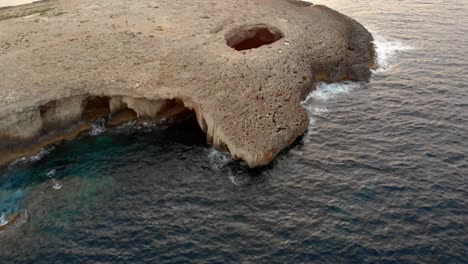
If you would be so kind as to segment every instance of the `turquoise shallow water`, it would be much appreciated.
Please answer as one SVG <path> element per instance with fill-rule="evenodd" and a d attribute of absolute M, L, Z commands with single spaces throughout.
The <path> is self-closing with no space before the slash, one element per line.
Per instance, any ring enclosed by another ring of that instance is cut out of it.
<path fill-rule="evenodd" d="M 375 37 L 382 69 L 376 72 L 369 84 L 351 83 L 321 85 L 304 103 L 312 118 L 308 133 L 266 168 L 249 170 L 242 163 L 232 162 L 226 154 L 215 151 L 206 144 L 202 133 L 193 121 L 173 126 L 125 127 L 82 137 L 46 150 L 35 158 L 26 159 L 2 170 L 0 177 L 0 214 L 7 218 L 19 213 L 22 217 L 17 227 L 0 233 L 0 263 L 112 263 L 116 262 L 177 263 L 239 263 L 468 263 L 468 249 L 468 111 L 467 74 L 468 31 L 466 24 L 467 4 L 462 1 L 356 1 L 314 1 L 328 5 L 355 18 L 371 30 Z"/>

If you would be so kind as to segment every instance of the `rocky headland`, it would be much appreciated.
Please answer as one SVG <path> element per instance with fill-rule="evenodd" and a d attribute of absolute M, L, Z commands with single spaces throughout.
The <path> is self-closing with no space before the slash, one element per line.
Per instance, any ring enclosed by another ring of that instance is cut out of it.
<path fill-rule="evenodd" d="M 307 114 L 300 103 L 318 81 L 335 82 L 345 80 L 367 81 L 374 63 L 374 52 L 371 34 L 356 21 L 324 6 L 290 0 L 247 0 L 230 1 L 208 0 L 159 0 L 155 1 L 89 0 L 49 0 L 16 7 L 0 8 L 0 164 L 6 164 L 22 156 L 35 154 L 43 147 L 65 139 L 70 139 L 89 129 L 97 118 L 106 118 L 109 127 L 132 120 L 152 121 L 180 118 L 194 112 L 198 123 L 212 145 L 229 151 L 234 159 L 244 159 L 250 167 L 266 165 L 283 149 L 287 147 L 306 131 L 309 122 Z"/>

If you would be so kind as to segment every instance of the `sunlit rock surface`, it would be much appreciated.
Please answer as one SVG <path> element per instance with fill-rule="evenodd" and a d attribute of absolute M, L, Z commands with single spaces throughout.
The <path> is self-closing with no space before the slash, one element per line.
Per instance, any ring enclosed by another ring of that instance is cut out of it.
<path fill-rule="evenodd" d="M 308 126 L 308 116 L 300 103 L 313 87 L 315 81 L 368 80 L 374 60 L 371 34 L 356 21 L 326 7 L 298 1 L 282 0 L 221 1 L 217 0 L 139 1 L 105 0 L 60 0 L 41 2 L 0 10 L 0 164 L 4 164 L 24 155 L 34 154 L 42 147 L 66 138 L 71 138 L 89 129 L 94 120 L 104 117 L 113 125 L 133 119 L 152 120 L 178 117 L 190 109 L 195 112 L 200 127 L 206 132 L 209 142 L 216 147 L 228 149 L 233 158 L 245 160 L 251 167 L 266 165 L 283 149 L 304 133 Z"/>

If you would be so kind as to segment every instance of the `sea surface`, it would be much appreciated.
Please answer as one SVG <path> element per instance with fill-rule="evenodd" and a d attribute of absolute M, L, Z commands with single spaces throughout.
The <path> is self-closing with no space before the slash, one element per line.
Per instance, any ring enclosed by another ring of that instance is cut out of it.
<path fill-rule="evenodd" d="M 314 0 L 314 4 L 325 4 L 358 20 L 374 34 L 380 66 L 369 83 L 320 84 L 303 103 L 312 118 L 308 132 L 269 166 L 251 171 L 242 162 L 233 162 L 226 153 L 219 152 L 207 145 L 203 134 L 193 121 L 175 125 L 125 125 L 117 129 L 106 130 L 98 124 L 91 133 L 80 138 L 45 149 L 37 156 L 20 159 L 0 173 L 0 227 L 16 217 L 15 224 L 0 232 L 0 263 L 328 263 L 468 263 L 468 58 L 468 3 L 464 0 L 412 0 L 390 1 L 362 0 Z"/>

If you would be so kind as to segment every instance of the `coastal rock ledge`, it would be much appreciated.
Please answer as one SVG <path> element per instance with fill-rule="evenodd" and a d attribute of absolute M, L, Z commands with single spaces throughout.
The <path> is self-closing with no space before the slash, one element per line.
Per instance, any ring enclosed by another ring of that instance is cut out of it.
<path fill-rule="evenodd" d="M 289 146 L 308 129 L 309 117 L 300 103 L 318 81 L 333 82 L 345 80 L 367 81 L 370 76 L 370 69 L 374 64 L 374 51 L 371 34 L 356 21 L 324 6 L 290 0 L 156 0 L 150 1 L 96 0 L 48 0 L 22 6 L 0 9 L 0 164 L 6 164 L 19 157 L 36 153 L 43 147 L 61 140 L 72 138 L 89 129 L 96 119 L 105 118 L 107 125 L 112 126 L 131 120 L 144 120 L 177 119 L 189 112 L 195 113 L 198 123 L 212 145 L 228 150 L 234 159 L 244 159 L 250 167 L 266 165 L 283 149 Z"/>

